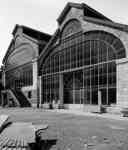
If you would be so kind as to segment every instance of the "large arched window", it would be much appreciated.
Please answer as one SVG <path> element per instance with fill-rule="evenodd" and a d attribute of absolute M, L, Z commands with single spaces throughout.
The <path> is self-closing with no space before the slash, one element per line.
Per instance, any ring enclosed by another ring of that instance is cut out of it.
<path fill-rule="evenodd" d="M 62 36 L 60 45 L 55 48 L 47 58 L 44 63 L 42 68 L 43 82 L 46 87 L 43 87 L 44 91 L 42 92 L 45 94 L 44 99 L 48 99 L 51 100 L 56 90 L 55 94 L 60 92 L 58 91 L 59 85 L 59 80 L 58 76 L 60 73 L 64 75 L 64 103 L 75 103 L 80 104 L 78 103 L 91 104 L 98 104 L 98 94 L 100 91 L 101 95 L 102 103 L 105 104 L 116 103 L 116 65 L 115 60 L 120 59 L 125 57 L 125 49 L 120 39 L 109 33 L 101 31 L 94 31 L 83 33 L 80 31 L 76 33 L 69 36 Z M 75 100 L 70 96 L 75 94 Z M 55 85 L 58 88 L 55 90 Z M 63 32 L 61 33 L 66 35 Z"/>
<path fill-rule="evenodd" d="M 49 56 L 43 66 L 42 71 L 43 74 L 57 72 L 75 68 L 85 66 L 97 64 L 103 62 L 111 61 L 117 59 L 124 58 L 125 56 L 125 51 L 124 47 L 122 43 L 119 39 L 112 35 L 108 33 L 104 32 L 89 32 L 85 34 L 81 35 L 83 34 L 80 32 L 76 34 L 62 40 L 60 46 L 57 47 L 55 51 L 58 51 L 54 53 L 54 52 Z"/>

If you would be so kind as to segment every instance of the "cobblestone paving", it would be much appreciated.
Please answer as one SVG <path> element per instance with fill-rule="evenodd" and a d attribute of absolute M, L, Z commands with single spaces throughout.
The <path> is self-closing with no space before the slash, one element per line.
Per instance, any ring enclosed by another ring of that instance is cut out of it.
<path fill-rule="evenodd" d="M 50 125 L 49 126 L 49 131 L 47 137 L 48 139 L 50 134 L 50 129 L 53 135 L 53 133 L 55 133 L 57 138 L 56 144 L 51 145 L 45 150 L 128 150 L 128 121 L 122 120 L 124 121 L 118 120 L 110 119 L 95 117 L 97 116 L 80 116 L 82 115 L 77 116 L 72 114 L 65 114 L 44 110 L 31 109 L 25 108 L 27 109 L 20 109 L 12 108 L 10 109 L 0 109 L 0 114 L 9 114 L 11 117 L 13 121 L 32 122 L 35 124 L 41 124 L 41 123 Z"/>

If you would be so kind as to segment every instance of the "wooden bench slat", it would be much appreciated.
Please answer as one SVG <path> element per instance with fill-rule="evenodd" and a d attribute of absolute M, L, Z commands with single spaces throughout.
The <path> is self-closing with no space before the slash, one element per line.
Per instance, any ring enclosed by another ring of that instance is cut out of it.
<path fill-rule="evenodd" d="M 9 141 L 10 140 L 6 137 L 4 138 L 3 139 L 3 140 L 0 145 L 0 148 L 3 148 Z"/>
<path fill-rule="evenodd" d="M 6 147 L 2 148 L 2 150 L 9 150 L 7 149 L 9 148 Z"/>
<path fill-rule="evenodd" d="M 6 125 L 5 124 L 9 118 L 9 116 L 7 115 L 0 115 L 0 129 L 4 126 L 2 125 Z"/>
<path fill-rule="evenodd" d="M 17 140 L 19 139 L 11 140 L 13 139 L 9 139 L 6 137 L 5 136 L 1 142 L 0 150 L 10 150 L 8 149 L 12 150 L 16 149 L 14 150 L 26 150 L 28 146 L 27 141 L 23 139 Z"/>
<path fill-rule="evenodd" d="M 6 144 L 7 144 L 11 141 L 10 140 L 9 138 L 8 140 L 5 144 L 4 142 L 2 146 L 1 144 L 1 149 L 4 150 L 2 149 L 7 150 L 8 150 L 8 148 Z"/>
<path fill-rule="evenodd" d="M 33 142 L 35 142 L 35 130 L 37 129 L 41 129 L 43 127 L 44 129 L 47 128 L 47 125 L 43 126 L 39 126 L 35 129 L 33 125 L 30 123 L 24 123 L 20 122 L 18 123 L 14 123 L 9 126 L 3 130 L 1 134 L 0 135 L 0 150 L 27 150 L 29 147 L 28 143 Z"/>
<path fill-rule="evenodd" d="M 7 136 L 2 136 L 0 139 L 0 145 L 5 141 L 6 137 Z"/>

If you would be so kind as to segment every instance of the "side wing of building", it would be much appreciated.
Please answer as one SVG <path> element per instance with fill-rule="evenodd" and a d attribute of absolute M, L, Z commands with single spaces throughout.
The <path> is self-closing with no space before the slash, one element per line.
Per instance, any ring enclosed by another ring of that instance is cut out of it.
<path fill-rule="evenodd" d="M 16 26 L 13 31 L 13 38 L 8 49 L 6 54 L 3 60 L 4 67 L 3 74 L 4 81 L 5 91 L 3 91 L 3 101 L 3 105 L 17 105 L 22 107 L 31 106 L 37 105 L 38 98 L 37 91 L 38 70 L 38 57 L 41 51 L 48 41 L 51 36 L 37 31 L 30 28 L 24 26 L 16 25 Z M 4 99 L 8 99 L 6 100 L 4 100 Z"/>

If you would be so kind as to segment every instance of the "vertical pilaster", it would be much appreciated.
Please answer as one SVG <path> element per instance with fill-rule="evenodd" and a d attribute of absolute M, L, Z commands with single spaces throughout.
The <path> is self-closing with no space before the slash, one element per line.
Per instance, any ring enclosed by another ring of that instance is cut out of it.
<path fill-rule="evenodd" d="M 4 67 L 3 65 L 2 74 L 2 84 L 5 90 L 6 84 L 6 76 Z"/>
<path fill-rule="evenodd" d="M 39 94 L 38 87 L 38 69 L 37 58 L 32 61 L 33 65 L 33 70 L 32 68 L 33 72 L 32 70 L 33 74 L 33 92 L 34 92 L 33 96 L 32 105 L 35 107 L 36 104 L 38 108 L 39 106 L 39 96 L 38 92 Z"/>
<path fill-rule="evenodd" d="M 102 104 L 102 100 L 101 98 L 102 94 L 101 96 L 101 92 L 102 91 L 98 90 L 98 105 L 101 106 Z"/>
<path fill-rule="evenodd" d="M 37 59 L 35 59 L 31 62 L 33 62 L 33 87 L 36 88 L 37 88 L 37 82 L 38 72 L 37 63 Z"/>
<path fill-rule="evenodd" d="M 75 104 L 75 72 L 73 72 L 73 104 Z"/>
<path fill-rule="evenodd" d="M 41 109 L 42 105 L 42 77 L 40 75 L 38 81 L 39 81 L 38 84 L 39 82 L 38 86 L 39 94 L 39 106 Z"/>
<path fill-rule="evenodd" d="M 63 79 L 63 74 L 59 74 L 59 93 L 60 105 L 63 105 L 64 103 L 64 93 L 63 95 L 64 90 Z"/>
<path fill-rule="evenodd" d="M 116 88 L 117 92 L 117 100 L 116 102 L 119 107 L 128 107 L 128 58 L 124 58 L 122 59 L 121 59 L 117 61 L 116 62 L 117 71 L 116 72 L 116 81 L 117 83 L 116 82 L 117 90 Z"/>
<path fill-rule="evenodd" d="M 101 111 L 102 105 L 102 94 L 100 90 L 98 90 L 98 111 L 101 112 L 102 110 Z"/>

